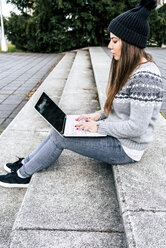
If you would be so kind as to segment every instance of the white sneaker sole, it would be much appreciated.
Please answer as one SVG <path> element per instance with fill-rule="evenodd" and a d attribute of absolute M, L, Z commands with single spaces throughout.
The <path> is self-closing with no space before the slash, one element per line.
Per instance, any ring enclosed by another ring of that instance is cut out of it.
<path fill-rule="evenodd" d="M 5 183 L 0 181 L 0 186 L 8 188 L 26 188 L 29 186 L 29 182 L 28 184 L 13 184 Z"/>
<path fill-rule="evenodd" d="M 4 166 L 5 171 L 9 172 L 10 173 L 11 173 L 11 169 L 9 168 L 5 165 Z"/>

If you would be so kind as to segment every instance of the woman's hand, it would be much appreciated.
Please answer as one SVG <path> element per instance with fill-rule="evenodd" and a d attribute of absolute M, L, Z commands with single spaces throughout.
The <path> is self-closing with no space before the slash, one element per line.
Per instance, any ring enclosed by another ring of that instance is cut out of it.
<path fill-rule="evenodd" d="M 97 132 L 97 128 L 98 130 L 97 126 L 97 122 L 90 119 L 88 119 L 86 120 L 82 122 L 81 122 L 75 126 L 77 130 L 78 129 L 79 131 L 79 129 L 85 131 L 87 130 L 91 132 Z"/>
<path fill-rule="evenodd" d="M 96 113 L 87 114 L 83 114 L 76 118 L 76 121 L 81 121 L 79 120 L 86 119 L 96 121 L 100 119 L 101 115 L 99 112 L 94 112 Z"/>

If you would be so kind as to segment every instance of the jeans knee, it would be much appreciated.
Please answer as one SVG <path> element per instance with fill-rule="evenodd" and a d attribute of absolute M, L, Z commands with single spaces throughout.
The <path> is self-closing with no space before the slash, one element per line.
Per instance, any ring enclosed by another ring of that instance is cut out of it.
<path fill-rule="evenodd" d="M 53 129 L 50 134 L 51 135 L 51 139 L 55 146 L 61 149 L 65 148 L 64 147 L 64 140 L 65 138 L 61 135 L 55 131 Z"/>

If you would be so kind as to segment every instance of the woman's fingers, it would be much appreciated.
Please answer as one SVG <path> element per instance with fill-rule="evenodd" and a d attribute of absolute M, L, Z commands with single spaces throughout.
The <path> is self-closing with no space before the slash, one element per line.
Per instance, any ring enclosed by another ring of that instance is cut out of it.
<path fill-rule="evenodd" d="M 88 119 L 88 120 L 83 121 L 85 122 L 81 122 L 76 125 L 75 126 L 77 130 L 82 130 L 86 131 L 87 130 L 91 132 L 96 132 L 97 130 L 97 123 L 95 121 Z"/>
<path fill-rule="evenodd" d="M 100 119 L 101 115 L 99 112 L 94 112 L 96 113 L 87 114 L 83 114 L 79 116 L 74 120 L 79 121 L 83 119 L 90 119 L 94 121 L 96 121 Z"/>
<path fill-rule="evenodd" d="M 76 125 L 74 126 L 77 128 L 86 128 L 87 127 L 86 122 L 87 124 L 88 120 L 84 120 L 86 121 L 83 121 L 79 123 Z"/>
<path fill-rule="evenodd" d="M 79 129 L 84 128 L 85 128 L 85 126 L 83 122 L 78 124 L 75 126 L 75 127 Z"/>
<path fill-rule="evenodd" d="M 89 118 L 89 115 L 85 114 L 83 114 L 79 116 L 74 120 L 79 121 L 83 119 Z"/>

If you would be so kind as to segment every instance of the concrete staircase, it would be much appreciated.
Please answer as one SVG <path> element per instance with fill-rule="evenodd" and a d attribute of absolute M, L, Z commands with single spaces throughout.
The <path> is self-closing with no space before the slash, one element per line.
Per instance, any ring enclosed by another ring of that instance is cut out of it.
<path fill-rule="evenodd" d="M 0 160 L 1 167 L 0 168 L 0 174 L 4 174 L 3 165 L 8 161 L 14 161 L 17 159 L 16 156 L 25 156 L 30 152 L 46 137 L 48 132 L 50 129 L 45 123 L 41 121 L 40 117 L 35 114 L 32 105 L 35 100 L 35 97 L 30 100 L 23 108 L 11 123 L 0 136 L 0 149 L 1 153 Z M 9 190 L 1 187 L 0 192 L 0 243 L 0 247 L 3 248 L 7 247 L 7 241 L 17 214 L 24 197 L 25 193 L 25 189 L 11 189 Z M 67 53 L 64 57 L 55 68 L 40 87 L 36 93 L 36 96 L 40 94 L 44 89 L 50 96 L 54 95 L 54 99 L 58 102 L 62 93 L 67 78 L 72 64 L 74 59 L 75 55 L 74 53 Z M 52 91 L 52 87 L 54 87 L 54 91 Z"/>
<path fill-rule="evenodd" d="M 165 228 L 166 224 L 165 193 L 165 168 L 166 164 L 164 134 L 166 134 L 166 120 L 161 116 L 158 121 L 158 125 L 156 129 L 155 140 L 141 162 L 130 165 L 112 166 L 76 154 L 65 150 L 56 163 L 46 170 L 33 175 L 28 191 L 15 189 L 1 189 L 1 199 L 0 210 L 2 214 L 0 231 L 2 238 L 0 247 L 21 248 L 39 248 L 43 247 L 50 248 L 80 248 L 87 247 L 94 248 L 98 247 L 103 248 L 126 248 L 162 248 L 166 247 L 166 239 Z M 0 149 L 4 151 L 0 159 L 2 164 L 15 160 L 15 155 L 22 157 L 31 152 L 48 134 L 50 127 L 35 113 L 33 106 L 43 90 L 68 114 L 77 114 L 96 111 L 99 106 L 97 99 L 97 93 L 102 108 L 105 100 L 105 90 L 109 74 L 110 58 L 101 47 L 93 47 L 86 51 L 81 50 L 71 53 L 67 53 L 50 74 L 34 95 L 0 137 Z M 13 221 L 14 225 L 11 232 Z"/>
<path fill-rule="evenodd" d="M 66 247 L 113 247 L 117 248 L 122 247 L 126 247 L 124 231 L 119 209 L 111 166 L 76 154 L 69 151 L 64 151 L 59 160 L 47 170 L 37 173 L 32 178 L 31 183 L 27 191 L 23 190 L 22 195 L 17 205 L 17 211 L 14 212 L 16 219 L 8 243 L 5 243 L 9 234 L 3 237 L 3 248 L 8 247 L 16 248 L 29 247 L 34 248 L 49 247 Z M 15 155 L 20 156 L 25 156 L 35 148 L 47 135 L 51 128 L 36 114 L 33 107 L 42 91 L 45 91 L 68 114 L 76 114 L 95 111 L 99 106 L 97 99 L 97 91 L 93 74 L 89 52 L 80 50 L 76 53 L 67 53 L 61 61 L 49 75 L 34 95 L 0 137 L 0 141 L 1 147 L 6 147 L 1 164 L 15 160 Z M 3 189 L 6 198 L 11 196 L 11 189 Z M 7 210 L 5 204 L 1 207 L 4 212 L 11 211 L 12 205 Z M 20 190 L 14 190 L 15 198 Z M 18 214 L 16 214 L 20 206 Z M 5 213 L 3 217 L 5 221 Z"/>

